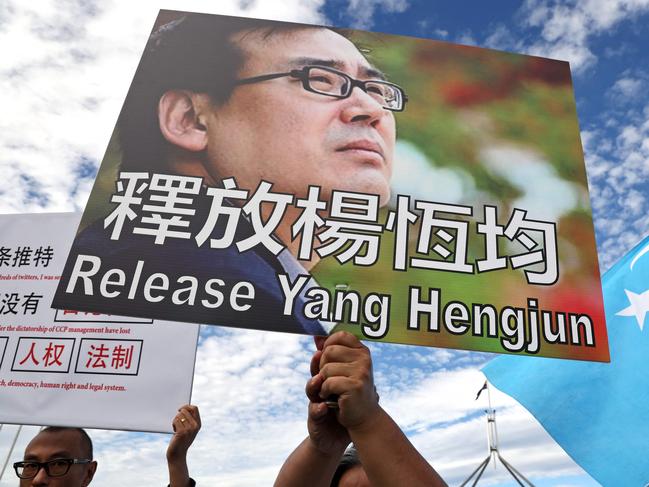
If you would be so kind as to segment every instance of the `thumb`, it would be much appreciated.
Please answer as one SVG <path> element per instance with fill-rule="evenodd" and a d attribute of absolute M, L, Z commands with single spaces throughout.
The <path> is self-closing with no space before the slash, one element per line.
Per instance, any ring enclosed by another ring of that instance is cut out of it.
<path fill-rule="evenodd" d="M 325 403 L 313 403 L 313 402 L 309 404 L 309 416 L 314 422 L 319 423 L 323 421 L 326 417 L 328 412 L 328 408 Z"/>

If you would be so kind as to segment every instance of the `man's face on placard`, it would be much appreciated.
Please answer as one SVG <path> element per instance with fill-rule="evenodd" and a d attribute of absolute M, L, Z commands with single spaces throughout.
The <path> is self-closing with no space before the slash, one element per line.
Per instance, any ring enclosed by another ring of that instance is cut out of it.
<path fill-rule="evenodd" d="M 73 428 L 60 430 L 54 432 L 44 431 L 35 436 L 30 442 L 26 448 L 23 461 L 44 462 L 59 459 L 89 459 L 89 453 L 84 446 L 80 433 Z M 20 487 L 83 487 L 90 484 L 96 468 L 96 461 L 88 464 L 73 464 L 65 475 L 58 477 L 51 477 L 47 475 L 45 468 L 41 468 L 33 479 L 20 479 Z"/>
<path fill-rule="evenodd" d="M 228 101 L 208 113 L 208 172 L 220 177 L 235 176 L 240 187 L 254 190 L 262 179 L 274 183 L 274 191 L 293 194 L 299 197 L 306 196 L 309 184 L 322 187 L 321 197 L 328 199 L 333 189 L 379 194 L 383 205 L 388 201 L 396 132 L 393 112 L 385 109 L 372 97 L 359 88 L 354 88 L 349 98 L 339 99 L 310 92 L 304 89 L 300 80 L 287 76 L 261 82 L 237 86 Z M 245 62 L 239 74 L 240 79 L 302 68 L 306 65 L 323 65 L 335 68 L 358 80 L 376 79 L 379 74 L 349 40 L 326 28 L 303 28 L 295 30 L 274 32 L 245 31 L 237 34 L 232 39 L 244 52 Z"/>

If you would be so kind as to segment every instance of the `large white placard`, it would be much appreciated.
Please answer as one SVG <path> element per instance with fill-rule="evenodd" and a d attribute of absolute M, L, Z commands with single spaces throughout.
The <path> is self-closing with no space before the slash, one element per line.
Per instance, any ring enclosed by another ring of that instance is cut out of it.
<path fill-rule="evenodd" d="M 171 421 L 178 407 L 190 400 L 199 325 L 67 310 L 53 310 L 50 305 L 81 215 L 73 213 L 0 215 L 0 423 L 52 425 L 162 432 L 171 432 Z M 101 284 L 110 287 L 110 282 Z"/>

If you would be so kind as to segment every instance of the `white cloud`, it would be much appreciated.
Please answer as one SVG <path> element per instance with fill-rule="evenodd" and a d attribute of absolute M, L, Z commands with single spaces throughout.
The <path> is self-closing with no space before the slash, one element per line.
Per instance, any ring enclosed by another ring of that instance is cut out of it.
<path fill-rule="evenodd" d="M 348 0 L 348 6 L 346 10 L 347 17 L 351 19 L 353 27 L 359 29 L 368 29 L 372 27 L 373 23 L 373 18 L 377 10 L 381 10 L 387 13 L 400 13 L 405 11 L 409 6 L 408 0 Z"/>
<path fill-rule="evenodd" d="M 448 30 L 438 28 L 434 30 L 434 34 L 438 37 L 444 39 L 446 39 L 449 35 L 449 34 Z"/>
<path fill-rule="evenodd" d="M 569 61 L 573 70 L 577 72 L 583 72 L 598 61 L 590 45 L 592 38 L 614 28 L 623 21 L 632 20 L 638 15 L 649 10 L 649 0 L 588 0 L 559 3 L 546 0 L 526 0 L 519 14 L 526 26 L 540 30 L 540 39 L 529 44 L 521 45 L 527 53 Z"/>
<path fill-rule="evenodd" d="M 647 77 L 645 73 L 635 68 L 623 72 L 612 85 L 607 98 L 607 110 L 599 116 L 600 123 L 592 125 L 582 132 L 595 223 L 598 236 L 598 247 L 601 269 L 605 270 L 649 233 L 649 202 L 646 195 L 649 191 L 649 112 L 642 108 L 647 99 Z"/>
<path fill-rule="evenodd" d="M 640 79 L 624 77 L 625 78 L 618 79 L 613 86 L 612 90 L 614 93 L 624 97 L 631 97 L 635 96 L 643 89 L 644 85 L 644 81 Z"/>
<path fill-rule="evenodd" d="M 629 208 L 633 216 L 638 216 L 642 214 L 646 205 L 646 199 L 645 195 L 636 189 L 632 189 L 625 195 L 624 199 L 621 203 L 626 207 Z"/>
<path fill-rule="evenodd" d="M 459 34 L 455 40 L 457 43 L 465 45 L 477 45 L 479 44 L 475 36 L 471 30 L 465 30 Z"/>
<path fill-rule="evenodd" d="M 432 37 L 444 39 L 448 37 L 449 31 L 441 28 L 433 28 L 434 24 L 432 20 L 427 18 L 425 18 L 416 22 L 417 30 L 417 35 L 428 37 Z"/>
<path fill-rule="evenodd" d="M 513 35 L 509 28 L 503 24 L 498 24 L 485 39 L 484 45 L 491 48 L 503 50 L 512 49 L 517 44 Z"/>

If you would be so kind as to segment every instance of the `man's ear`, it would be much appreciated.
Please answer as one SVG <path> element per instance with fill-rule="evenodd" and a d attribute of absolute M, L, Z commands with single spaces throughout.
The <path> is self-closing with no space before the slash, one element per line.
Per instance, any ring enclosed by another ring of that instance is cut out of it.
<path fill-rule="evenodd" d="M 92 461 L 89 465 L 86 474 L 83 485 L 86 486 L 90 484 L 93 478 L 97 468 L 97 463 L 96 461 Z"/>
<path fill-rule="evenodd" d="M 171 90 L 166 92 L 161 96 L 158 106 L 158 114 L 160 130 L 165 139 L 174 145 L 192 152 L 198 152 L 204 150 L 207 146 L 208 139 L 206 126 L 201 123 L 196 109 L 197 95 L 183 90 Z"/>

